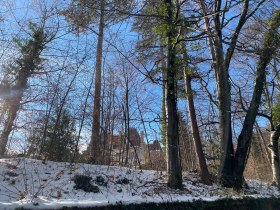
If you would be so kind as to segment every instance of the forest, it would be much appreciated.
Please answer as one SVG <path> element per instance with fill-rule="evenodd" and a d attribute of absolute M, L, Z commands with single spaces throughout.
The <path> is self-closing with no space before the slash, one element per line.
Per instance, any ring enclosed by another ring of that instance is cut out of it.
<path fill-rule="evenodd" d="M 1 167 L 8 167 L 9 172 L 0 170 L 5 181 L 7 174 L 16 177 L 18 173 L 10 171 L 24 165 L 22 161 L 38 161 L 43 167 L 50 162 L 60 165 L 64 163 L 71 167 L 80 164 L 98 171 L 98 167 L 117 167 L 120 171 L 125 169 L 161 173 L 165 189 L 186 191 L 185 173 L 190 173 L 204 186 L 217 186 L 238 193 L 250 188 L 250 180 L 269 184 L 279 195 L 280 185 L 279 144 L 280 128 L 280 4 L 277 0 L 90 0 L 0 0 L 0 147 Z M 26 180 L 16 199 L 25 199 L 29 193 Z M 90 179 L 86 179 L 88 184 L 83 190 L 89 192 L 100 192 L 88 183 Z M 95 183 L 105 188 L 103 176 L 96 176 Z M 116 184 L 128 184 L 130 179 L 122 178 Z M 74 177 L 78 179 L 86 178 L 84 173 Z M 25 167 L 25 177 L 31 176 Z M 76 188 L 82 187 L 75 182 Z"/>

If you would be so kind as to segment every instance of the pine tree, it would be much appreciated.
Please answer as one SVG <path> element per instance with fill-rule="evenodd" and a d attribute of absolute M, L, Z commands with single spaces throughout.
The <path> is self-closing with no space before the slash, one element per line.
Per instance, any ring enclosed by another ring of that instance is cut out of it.
<path fill-rule="evenodd" d="M 20 49 L 21 57 L 16 60 L 16 64 L 11 66 L 7 67 L 7 71 L 10 72 L 12 78 L 14 74 L 14 82 L 10 84 L 4 84 L 5 87 L 7 87 L 10 94 L 4 99 L 4 103 L 6 107 L 7 116 L 3 124 L 3 129 L 0 135 L 0 156 L 3 156 L 6 150 L 6 146 L 8 141 L 9 136 L 13 128 L 14 122 L 19 111 L 21 106 L 21 102 L 28 87 L 28 80 L 36 70 L 40 68 L 41 60 L 40 55 L 42 51 L 45 47 L 47 40 L 47 36 L 42 27 L 32 23 L 30 23 L 29 28 L 31 32 L 31 38 L 25 40 L 15 39 L 19 49 Z"/>
<path fill-rule="evenodd" d="M 133 4 L 133 1 L 123 0 L 114 0 L 110 1 L 106 0 L 93 1 L 89 0 L 72 0 L 70 7 L 62 12 L 63 16 L 64 15 L 74 28 L 76 32 L 80 32 L 89 29 L 94 32 L 97 36 L 97 42 L 95 70 L 94 91 L 93 119 L 92 128 L 92 133 L 89 152 L 90 152 L 90 161 L 97 164 L 101 164 L 105 162 L 100 154 L 104 152 L 102 150 L 100 130 L 101 102 L 101 92 L 102 70 L 103 47 L 105 27 L 108 21 L 116 22 L 127 13 L 131 8 Z M 97 21 L 98 28 L 97 32 L 92 29 L 92 24 L 95 24 Z"/>
<path fill-rule="evenodd" d="M 56 161 L 71 161 L 72 156 L 74 155 L 76 142 L 77 141 L 77 137 L 75 129 L 75 122 L 67 109 L 63 109 L 59 119 L 57 119 L 58 109 L 57 109 L 53 116 L 50 117 L 46 133 L 46 140 L 43 149 L 43 153 L 46 159 Z M 40 145 L 43 135 L 46 117 L 42 117 L 44 118 L 38 120 L 39 125 L 28 139 L 30 146 L 29 145 L 28 155 L 33 157 L 39 154 Z"/>

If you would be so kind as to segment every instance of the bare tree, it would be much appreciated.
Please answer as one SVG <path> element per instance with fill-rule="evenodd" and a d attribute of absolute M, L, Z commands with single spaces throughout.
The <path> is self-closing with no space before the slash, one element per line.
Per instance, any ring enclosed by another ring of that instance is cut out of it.
<path fill-rule="evenodd" d="M 193 138 L 197 157 L 199 164 L 202 182 L 206 184 L 211 185 L 212 183 L 210 175 L 208 169 L 203 151 L 201 138 L 200 137 L 196 114 L 194 102 L 193 92 L 191 83 L 192 75 L 191 69 L 188 65 L 188 61 L 185 43 L 182 43 L 184 66 L 183 72 L 184 76 L 185 90 L 188 103 L 189 114 L 191 123 L 192 133 Z"/>
<path fill-rule="evenodd" d="M 240 13 L 227 21 L 225 19 L 226 14 L 233 6 L 233 2 L 227 2 L 224 4 L 219 0 L 215 1 L 213 7 L 213 14 L 209 14 L 205 1 L 199 0 L 204 17 L 205 29 L 207 33 L 212 61 L 213 66 L 217 83 L 217 89 L 220 126 L 221 152 L 221 162 L 220 181 L 223 186 L 241 188 L 243 181 L 243 173 L 245 166 L 245 162 L 252 133 L 253 126 L 255 119 L 255 115 L 259 105 L 263 85 L 264 73 L 267 62 L 262 56 L 260 59 L 256 76 L 256 83 L 253 96 L 251 101 L 250 110 L 246 115 L 242 130 L 239 136 L 237 150 L 235 154 L 232 141 L 231 94 L 229 74 L 229 69 L 232 57 L 237 45 L 238 40 L 241 30 L 248 19 L 254 15 L 257 10 L 264 2 L 263 0 L 256 4 L 254 8 L 249 9 L 249 1 L 247 0 L 242 1 L 242 9 Z M 231 20 L 239 18 L 235 27 L 234 32 L 227 43 L 228 47 L 225 53 L 224 38 L 225 28 Z M 213 27 L 210 25 L 213 21 Z"/>

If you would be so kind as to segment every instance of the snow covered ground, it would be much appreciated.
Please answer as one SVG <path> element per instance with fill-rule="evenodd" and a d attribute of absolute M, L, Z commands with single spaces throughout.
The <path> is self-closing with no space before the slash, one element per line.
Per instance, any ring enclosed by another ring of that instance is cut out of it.
<path fill-rule="evenodd" d="M 256 181 L 248 181 L 249 189 L 238 194 L 230 189 L 224 189 L 217 185 L 207 186 L 200 183 L 197 175 L 192 173 L 184 174 L 184 190 L 172 190 L 166 187 L 165 178 L 165 173 L 161 172 L 146 170 L 136 170 L 123 167 L 107 166 L 100 166 L 85 164 L 78 164 L 60 163 L 49 161 L 44 164 L 39 160 L 18 158 L 14 159 L 0 159 L 0 174 L 1 178 L 0 189 L 0 209 L 13 209 L 21 207 L 40 209 L 49 209 L 60 208 L 64 206 L 101 206 L 120 203 L 124 204 L 150 202 L 190 201 L 200 199 L 209 201 L 227 197 L 238 198 L 244 196 L 263 197 L 280 196 L 280 192 L 276 188 L 264 183 Z M 91 177 L 90 183 L 96 192 L 86 192 L 78 187 L 73 179 L 83 175 Z"/>

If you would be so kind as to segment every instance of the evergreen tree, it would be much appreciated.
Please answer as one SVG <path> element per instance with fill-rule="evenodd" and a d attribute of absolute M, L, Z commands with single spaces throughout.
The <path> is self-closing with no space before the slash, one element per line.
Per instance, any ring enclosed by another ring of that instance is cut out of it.
<path fill-rule="evenodd" d="M 17 59 L 14 65 L 6 66 L 6 70 L 8 73 L 10 78 L 12 78 L 10 83 L 7 84 L 7 81 L 1 82 L 0 87 L 5 87 L 6 95 L 4 99 L 4 103 L 6 107 L 4 110 L 6 111 L 6 118 L 3 123 L 3 128 L 0 133 L 0 156 L 4 155 L 9 136 L 12 131 L 16 117 L 21 107 L 21 103 L 25 92 L 28 88 L 28 80 L 40 67 L 42 60 L 40 56 L 42 51 L 45 47 L 45 45 L 48 40 L 47 34 L 44 32 L 43 28 L 35 24 L 31 23 L 29 25 L 29 29 L 31 32 L 31 37 L 25 40 L 15 39 L 15 43 L 16 42 L 20 51 L 20 58 Z"/>
<path fill-rule="evenodd" d="M 71 157 L 74 155 L 76 142 L 77 141 L 77 137 L 75 129 L 75 122 L 67 109 L 63 109 L 59 119 L 56 119 L 57 114 L 58 110 L 56 111 L 55 116 L 50 116 L 49 122 L 46 133 L 46 141 L 43 148 L 43 153 L 46 159 L 56 161 L 71 161 Z M 35 129 L 33 133 L 29 138 L 30 147 L 29 145 L 28 155 L 36 156 L 39 152 L 39 146 L 41 142 L 43 136 L 44 128 L 44 121 L 47 119 L 44 117 L 39 120 L 39 126 Z"/>

